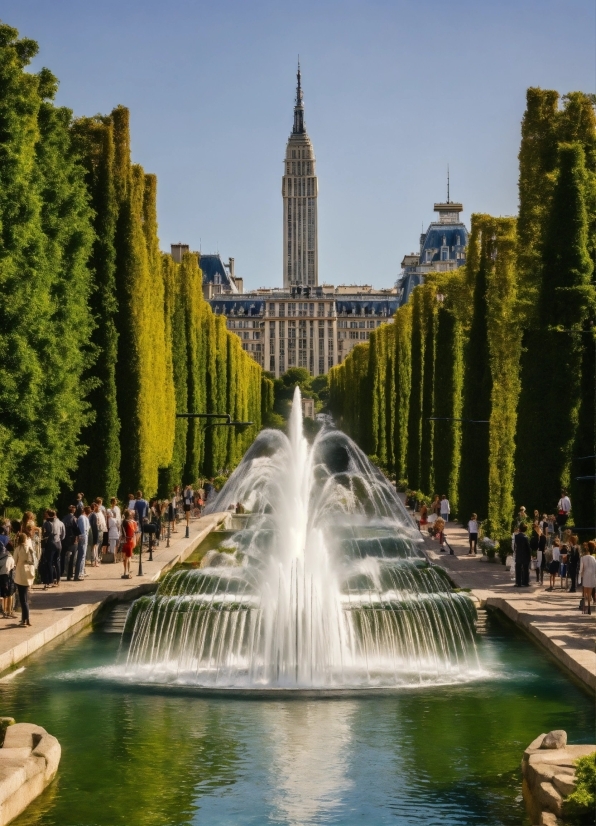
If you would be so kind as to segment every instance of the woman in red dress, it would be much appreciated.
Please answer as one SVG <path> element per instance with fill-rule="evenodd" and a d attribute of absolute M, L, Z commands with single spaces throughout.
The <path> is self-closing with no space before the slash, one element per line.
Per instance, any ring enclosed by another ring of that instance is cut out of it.
<path fill-rule="evenodd" d="M 137 522 L 133 519 L 132 511 L 126 510 L 121 529 L 123 542 L 121 547 L 124 572 L 121 578 L 131 579 L 132 577 L 130 570 L 130 563 L 136 543 Z"/>

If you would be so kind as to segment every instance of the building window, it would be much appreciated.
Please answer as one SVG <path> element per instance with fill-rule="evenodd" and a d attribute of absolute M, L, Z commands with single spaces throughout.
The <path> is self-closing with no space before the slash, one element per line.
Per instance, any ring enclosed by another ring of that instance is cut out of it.
<path fill-rule="evenodd" d="M 270 303 L 269 306 L 269 312 L 270 316 L 275 316 L 275 303 Z"/>
<path fill-rule="evenodd" d="M 364 328 L 366 327 L 366 323 L 365 321 L 362 321 L 358 322 L 358 327 L 360 328 Z"/>
<path fill-rule="evenodd" d="M 275 358 L 273 354 L 270 358 L 270 372 L 275 372 Z"/>
<path fill-rule="evenodd" d="M 296 303 L 294 302 L 288 302 L 288 316 L 293 317 L 297 316 L 296 315 Z"/>
<path fill-rule="evenodd" d="M 320 317 L 324 317 L 325 314 L 324 309 L 324 303 L 319 303 L 318 306 L 318 316 Z"/>
<path fill-rule="evenodd" d="M 279 317 L 285 317 L 285 304 L 280 302 L 279 307 Z"/>

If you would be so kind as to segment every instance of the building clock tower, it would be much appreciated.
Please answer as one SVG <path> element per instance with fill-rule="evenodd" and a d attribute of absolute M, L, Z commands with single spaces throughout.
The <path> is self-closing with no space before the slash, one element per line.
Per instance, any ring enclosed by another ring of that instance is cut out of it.
<path fill-rule="evenodd" d="M 282 182 L 283 212 L 283 282 L 285 290 L 297 285 L 313 287 L 318 286 L 318 232 L 317 209 L 318 182 L 315 172 L 315 158 L 312 144 L 305 127 L 303 97 L 301 82 L 300 64 L 298 64 L 297 83 L 293 130 L 288 140 Z"/>

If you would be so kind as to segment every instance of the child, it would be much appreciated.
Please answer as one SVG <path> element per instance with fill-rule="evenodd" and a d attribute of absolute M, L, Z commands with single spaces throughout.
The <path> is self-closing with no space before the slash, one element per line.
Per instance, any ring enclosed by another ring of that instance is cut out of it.
<path fill-rule="evenodd" d="M 476 555 L 477 553 L 477 544 L 479 528 L 476 513 L 472 513 L 471 517 L 468 523 L 469 541 L 470 548 L 469 555 L 473 554 Z"/>

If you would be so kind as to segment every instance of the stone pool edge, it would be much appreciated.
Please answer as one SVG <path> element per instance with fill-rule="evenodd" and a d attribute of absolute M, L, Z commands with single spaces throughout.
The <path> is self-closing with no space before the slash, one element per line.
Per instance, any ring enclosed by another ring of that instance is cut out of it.
<path fill-rule="evenodd" d="M 98 600 L 85 603 L 64 610 L 64 614 L 57 620 L 25 640 L 0 653 L 0 676 L 28 657 L 59 637 L 65 640 L 78 633 L 91 623 L 100 611 L 109 603 L 121 601 L 129 601 L 154 590 L 156 581 L 165 573 L 170 570 L 177 564 L 186 560 L 209 534 L 231 518 L 228 512 L 210 514 L 203 518 L 206 524 L 201 530 L 200 523 L 198 532 L 189 538 L 178 540 L 180 546 L 156 571 L 152 571 L 149 579 L 139 584 L 132 584 L 128 587 L 123 586 L 119 580 L 119 589 Z"/>
<path fill-rule="evenodd" d="M 61 747 L 59 741 L 40 726 L 28 723 L 15 723 L 7 727 L 3 745 L 0 749 L 0 826 L 4 826 L 20 815 L 51 784 L 57 773 L 61 757 Z"/>
<path fill-rule="evenodd" d="M 511 598 L 492 595 L 489 590 L 478 588 L 470 588 L 464 576 L 442 565 L 443 558 L 423 543 L 423 551 L 430 563 L 440 565 L 456 588 L 465 589 L 478 608 L 483 609 L 490 608 L 501 612 L 528 636 L 534 642 L 544 649 L 561 665 L 592 692 L 596 691 L 596 652 L 576 649 L 571 654 L 564 646 L 564 641 L 556 638 L 562 635 L 556 628 L 552 635 L 545 632 L 537 623 L 541 605 L 529 607 L 526 602 L 522 608 L 518 608 L 519 597 Z M 594 660 L 593 668 L 583 662 L 588 656 Z"/>

